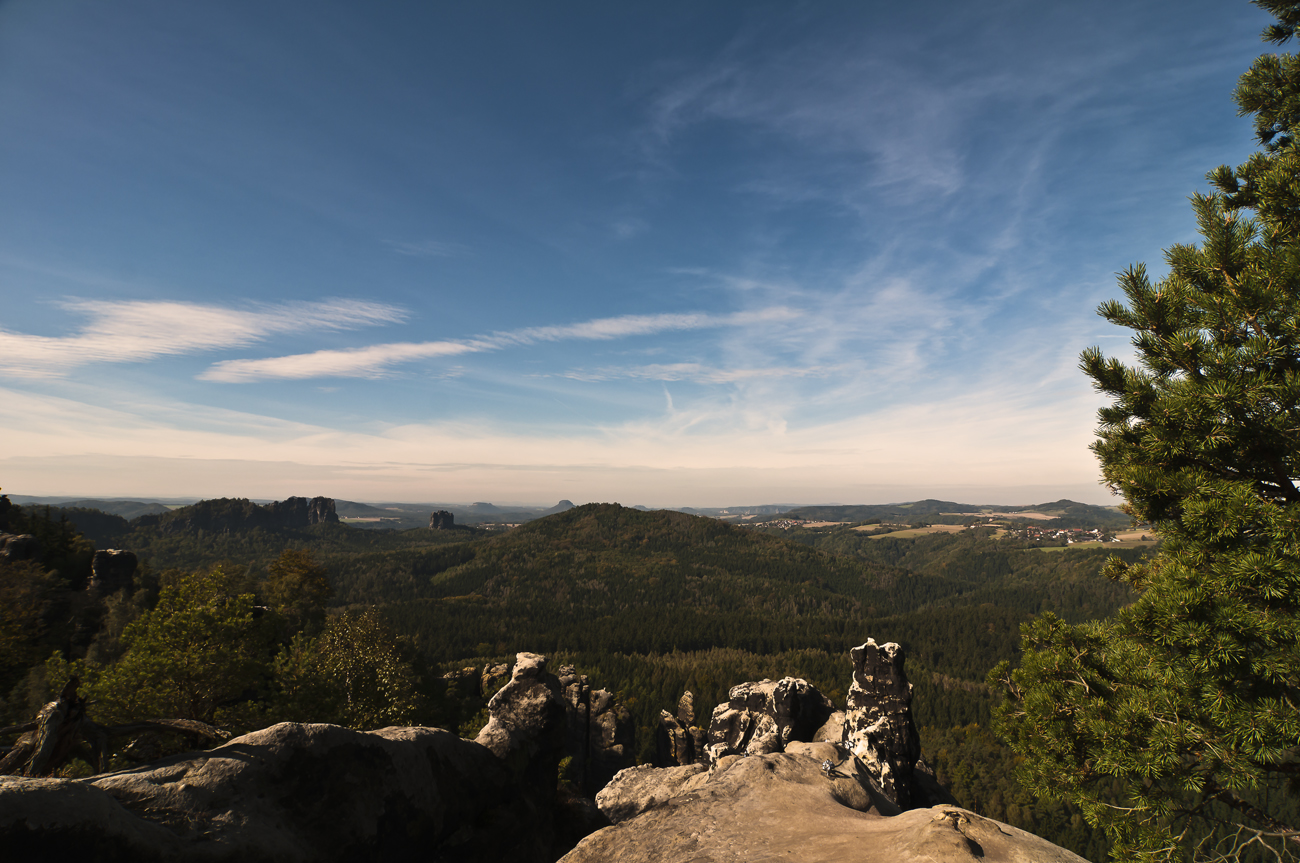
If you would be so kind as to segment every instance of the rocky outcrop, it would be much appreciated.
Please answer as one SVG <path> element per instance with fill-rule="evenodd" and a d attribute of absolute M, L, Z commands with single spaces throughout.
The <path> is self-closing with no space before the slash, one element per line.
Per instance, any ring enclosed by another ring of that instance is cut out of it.
<path fill-rule="evenodd" d="M 11 562 L 39 559 L 41 551 L 41 545 L 34 535 L 26 534 L 14 534 L 0 533 L 0 561 Z"/>
<path fill-rule="evenodd" d="M 433 530 L 450 530 L 455 528 L 454 516 L 452 512 L 444 510 L 433 511 L 430 517 L 429 527 Z"/>
<path fill-rule="evenodd" d="M 705 747 L 708 732 L 696 725 L 694 694 L 687 690 L 679 701 L 676 715 L 661 710 L 659 726 L 656 730 L 656 765 L 662 767 L 695 764 L 707 764 L 708 756 Z"/>
<path fill-rule="evenodd" d="M 593 777 L 629 754 L 625 709 L 569 666 L 550 674 L 545 657 L 520 652 L 510 678 L 488 701 L 490 719 L 473 742 L 435 728 L 392 728 L 366 733 L 325 725 L 282 724 L 232 741 L 211 751 L 175 757 L 144 768 L 79 780 L 0 777 L 0 847 L 7 862 L 57 858 L 126 861 L 340 863 L 353 860 L 550 861 L 577 842 L 568 863 L 787 860 L 793 861 L 1077 863 L 1081 859 L 1029 834 L 959 809 L 950 804 L 920 761 L 901 649 L 870 641 L 852 650 L 853 682 L 847 711 L 837 711 L 813 686 L 795 678 L 742 684 L 712 713 L 706 763 L 622 769 L 591 801 L 557 786 L 558 762 L 567 751 Z M 499 669 L 471 667 L 452 673 L 459 684 L 486 683 Z M 672 720 L 682 729 L 696 728 L 693 698 L 683 697 Z"/>
<path fill-rule="evenodd" d="M 520 652 L 510 681 L 488 700 L 489 721 L 479 733 L 475 741 L 489 750 L 542 796 L 554 793 L 559 762 L 563 754 L 567 708 L 558 678 L 547 670 L 547 658 L 535 654 Z"/>
<path fill-rule="evenodd" d="M 131 592 L 133 588 L 133 579 L 138 563 L 137 557 L 132 551 L 113 549 L 103 549 L 95 552 L 92 561 L 90 587 L 98 590 L 101 594 L 106 596 L 124 588 Z"/>
<path fill-rule="evenodd" d="M 334 499 L 322 497 L 311 498 L 291 497 L 283 501 L 260 505 L 245 499 L 224 499 L 207 500 L 161 515 L 143 515 L 130 522 L 135 527 L 155 527 L 163 533 L 176 533 L 204 531 L 235 531 L 259 528 L 269 530 L 305 528 L 315 524 L 338 522 Z"/>
<path fill-rule="evenodd" d="M 442 679 L 448 681 L 448 690 L 454 692 L 455 697 L 459 699 L 468 698 L 476 698 L 482 696 L 480 669 L 476 666 L 470 666 L 442 674 Z"/>
<path fill-rule="evenodd" d="M 436 859 L 547 861 L 552 860 L 550 811 L 531 797 L 510 770 L 486 749 L 440 729 L 392 728 L 365 733 L 333 726 L 284 723 L 237 739 L 213 750 L 174 757 L 147 767 L 84 780 L 0 778 L 0 843 L 7 861 L 49 860 L 144 861 L 291 863 L 379 859 L 397 861 Z"/>
<path fill-rule="evenodd" d="M 833 704 L 813 686 L 801 679 L 787 677 L 779 681 L 766 680 L 739 684 L 729 691 L 729 701 L 714 708 L 708 731 L 707 753 L 709 762 L 714 763 L 724 756 L 735 754 L 753 755 L 782 752 L 791 741 L 810 741 L 834 712 Z"/>
<path fill-rule="evenodd" d="M 914 769 L 921 756 L 920 740 L 911 717 L 912 687 L 905 674 L 903 649 L 896 643 L 877 644 L 873 638 L 851 650 L 852 680 L 848 696 L 848 708 L 844 715 L 843 740 L 850 752 L 863 763 L 886 793 L 903 809 L 930 804 L 929 795 L 920 785 Z"/>
<path fill-rule="evenodd" d="M 565 669 L 569 687 L 547 671 L 545 657 L 520 652 L 511 680 L 489 701 L 490 720 L 473 742 L 436 728 L 392 728 L 366 733 L 333 726 L 286 723 L 239 738 L 211 751 L 174 757 L 140 769 L 102 775 L 86 781 L 0 778 L 0 844 L 6 860 L 89 859 L 103 861 L 293 861 L 299 863 L 370 860 L 551 861 L 585 835 L 609 823 L 591 801 L 571 794 L 556 795 L 557 767 L 564 748 L 571 693 L 597 717 L 619 715 L 605 692 L 592 693 L 585 679 Z M 477 679 L 477 669 L 463 669 L 460 678 Z"/>
<path fill-rule="evenodd" d="M 662 769 L 633 768 L 620 774 L 614 785 L 624 784 L 629 797 L 655 798 L 634 815 L 586 837 L 560 863 L 687 863 L 706 860 L 712 863 L 749 863 L 756 860 L 831 863 L 1062 863 L 1084 863 L 1083 859 L 1034 835 L 953 806 L 937 806 L 896 814 L 889 801 L 870 788 L 870 776 L 834 766 L 831 753 L 853 760 L 843 748 L 832 743 L 794 744 L 787 751 L 747 757 L 727 755 L 710 770 L 697 766 Z M 607 788 L 597 800 L 608 814 L 613 793 Z"/>
<path fill-rule="evenodd" d="M 688 792 L 709 778 L 708 770 L 703 764 L 690 764 L 681 766 L 660 768 L 649 765 L 640 765 L 621 770 L 615 778 L 597 793 L 595 801 L 601 812 L 614 824 L 629 820 L 647 810 L 663 804 L 681 793 Z"/>
<path fill-rule="evenodd" d="M 729 701 L 714 709 L 701 762 L 692 761 L 693 698 L 683 697 L 675 717 L 663 710 L 660 725 L 661 758 L 670 765 L 660 768 L 644 766 L 622 771 L 596 796 L 596 804 L 615 826 L 585 839 L 566 861 L 691 860 L 732 861 L 759 859 L 822 860 L 926 860 L 927 842 L 945 843 L 954 825 L 969 825 L 976 816 L 951 808 L 955 801 L 938 785 L 920 757 L 919 740 L 910 715 L 911 689 L 903 670 L 903 652 L 897 644 L 878 645 L 871 639 L 850 651 L 853 678 L 846 712 L 835 710 L 830 700 L 803 679 L 743 683 L 729 690 Z M 951 825 L 939 820 L 896 822 L 902 812 L 936 804 L 958 813 Z M 857 841 L 870 841 L 892 850 L 879 856 L 858 856 Z M 902 835 L 909 829 L 938 830 L 914 847 Z M 933 857 L 940 861 L 976 859 L 979 855 L 967 848 L 966 856 Z M 828 832 L 857 838 L 851 841 L 821 835 Z M 887 817 L 892 827 L 875 823 Z"/>
<path fill-rule="evenodd" d="M 630 713 L 606 690 L 593 690 L 586 675 L 579 675 L 572 666 L 563 666 L 557 672 L 564 696 L 567 713 L 564 754 L 572 759 L 568 773 L 574 778 L 583 795 L 591 798 L 620 771 L 633 762 L 634 727 Z"/>
<path fill-rule="evenodd" d="M 489 696 L 496 693 L 504 683 L 510 679 L 511 667 L 503 663 L 484 665 L 480 681 L 480 693 Z"/>
<path fill-rule="evenodd" d="M 18 508 L 11 502 L 7 495 L 0 495 L 0 533 L 4 533 L 10 531 L 10 521 L 14 518 L 15 512 Z"/>

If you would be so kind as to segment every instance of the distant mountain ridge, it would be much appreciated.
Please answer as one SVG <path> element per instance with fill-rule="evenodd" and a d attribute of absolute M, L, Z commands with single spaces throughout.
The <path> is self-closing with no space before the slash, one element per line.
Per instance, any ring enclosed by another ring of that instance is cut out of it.
<path fill-rule="evenodd" d="M 1116 508 L 1084 504 L 1065 499 L 1053 502 L 1020 506 L 971 504 L 930 499 L 911 502 L 852 505 L 808 505 L 778 504 L 724 507 L 665 507 L 658 510 L 640 505 L 630 508 L 642 511 L 672 511 L 736 522 L 760 522 L 776 517 L 792 517 L 808 521 L 928 523 L 958 523 L 982 516 L 1016 517 L 1016 513 L 1036 513 L 1040 517 L 1022 517 L 1048 527 L 1095 527 L 1122 528 L 1132 520 Z M 42 498 L 12 495 L 10 500 L 25 506 L 40 505 L 58 507 L 91 533 L 108 534 L 126 531 L 127 525 L 171 531 L 194 528 L 232 530 L 253 528 L 304 527 L 318 522 L 287 515 L 286 501 L 261 503 L 242 498 L 198 501 L 178 508 L 153 500 Z M 477 502 L 471 504 L 425 503 L 365 503 L 339 499 L 317 498 L 333 501 L 333 516 L 317 519 L 332 522 L 341 518 L 360 528 L 409 530 L 428 526 L 430 513 L 439 509 L 452 512 L 458 525 L 519 524 L 574 509 L 574 503 L 566 498 L 547 508 Z M 94 516 L 93 512 L 121 518 L 123 523 Z"/>
<path fill-rule="evenodd" d="M 1023 518 L 1056 527 L 1124 527 L 1131 523 L 1131 518 L 1116 508 L 1085 504 L 1064 499 L 1048 503 L 1018 506 L 1002 505 L 976 505 L 930 499 L 915 502 L 873 505 L 838 505 L 798 507 L 787 510 L 784 515 L 810 521 L 864 522 L 873 520 L 914 524 L 920 521 L 935 523 L 961 523 L 965 520 L 983 515 L 1013 517 L 1018 513 L 1033 513 L 1049 517 L 1045 519 Z"/>
<path fill-rule="evenodd" d="M 119 499 L 36 498 L 30 496 L 10 495 L 10 500 L 17 505 L 28 506 L 35 505 L 42 506 L 46 505 L 66 509 L 93 509 L 107 514 L 120 516 L 128 520 L 147 514 L 164 514 L 172 510 L 172 506 L 156 501 L 146 501 Z M 186 504 L 195 502 L 187 499 Z"/>
<path fill-rule="evenodd" d="M 195 531 L 301 528 L 320 523 L 338 523 L 334 499 L 322 497 L 311 498 L 291 497 L 283 501 L 263 505 L 241 498 L 207 500 L 159 515 L 143 515 L 132 521 L 134 528 L 154 527 L 164 533 Z"/>

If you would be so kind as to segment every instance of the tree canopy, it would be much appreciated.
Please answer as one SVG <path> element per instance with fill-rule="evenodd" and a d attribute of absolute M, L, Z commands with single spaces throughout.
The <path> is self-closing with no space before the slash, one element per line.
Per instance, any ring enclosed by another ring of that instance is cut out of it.
<path fill-rule="evenodd" d="M 1192 196 L 1202 242 L 1167 249 L 1168 274 L 1154 284 L 1141 264 L 1129 268 L 1118 279 L 1128 302 L 1109 301 L 1098 309 L 1102 318 L 1134 331 L 1135 367 L 1089 348 L 1080 366 L 1112 403 L 1100 411 L 1095 451 L 1108 486 L 1123 495 L 1134 518 L 1150 522 L 1164 540 L 1159 556 L 1139 565 L 1112 561 L 1105 573 L 1138 591 L 1136 602 L 1105 621 L 1070 626 L 1050 614 L 1024 626 L 1022 666 L 1013 671 L 1004 663 L 989 676 L 1006 690 L 998 728 L 1023 758 L 1023 779 L 1039 791 L 1079 803 L 1090 821 L 1106 826 L 1118 859 L 1237 859 L 1237 855 L 1300 856 L 1300 800 L 1289 783 L 1300 771 L 1300 477 L 1300 159 L 1293 134 L 1300 111 L 1300 61 L 1289 55 L 1262 55 L 1242 78 L 1235 94 L 1242 114 L 1254 114 L 1261 151 L 1237 169 L 1221 167 L 1207 175 L 1216 191 Z M 1279 19 L 1263 38 L 1284 43 L 1300 21 L 1300 4 L 1258 0 Z"/>

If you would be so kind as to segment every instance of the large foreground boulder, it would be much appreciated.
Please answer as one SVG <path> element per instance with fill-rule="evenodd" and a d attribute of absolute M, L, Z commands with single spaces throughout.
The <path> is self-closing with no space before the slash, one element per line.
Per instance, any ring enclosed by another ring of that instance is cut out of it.
<path fill-rule="evenodd" d="M 457 861 L 498 860 L 543 861 L 552 860 L 550 811 L 536 802 L 510 769 L 484 747 L 439 729 L 398 727 L 363 733 L 332 725 L 283 723 L 236 739 L 211 751 L 176 756 L 146 767 L 82 780 L 0 777 L 0 843 L 5 860 L 186 861 L 257 863 L 302 863 L 381 859 L 388 861 L 442 860 Z"/>
<path fill-rule="evenodd" d="M 756 861 L 799 863 L 1042 863 L 1084 863 L 1083 858 L 1031 834 L 951 805 L 917 809 L 899 814 L 888 799 L 868 789 L 870 782 L 849 760 L 837 768 L 831 758 L 848 756 L 841 747 L 833 743 L 792 744 L 782 753 L 724 757 L 710 771 L 698 765 L 661 769 L 633 768 L 620 774 L 615 784 L 627 775 L 626 788 L 651 796 L 666 794 L 635 816 L 589 835 L 560 863 L 750 863 Z"/>

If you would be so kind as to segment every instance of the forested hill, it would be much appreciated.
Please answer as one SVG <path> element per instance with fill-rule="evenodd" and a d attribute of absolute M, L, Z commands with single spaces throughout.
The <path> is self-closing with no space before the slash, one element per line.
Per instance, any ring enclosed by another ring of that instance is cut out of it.
<path fill-rule="evenodd" d="M 470 728 L 477 705 L 443 697 L 443 672 L 507 663 L 522 649 L 577 666 L 594 684 L 617 692 L 637 724 L 636 752 L 642 760 L 653 756 L 658 718 L 689 688 L 704 707 L 724 701 L 732 684 L 765 677 L 802 676 L 843 706 L 847 649 L 869 637 L 904 644 L 926 758 L 966 807 L 1034 831 L 1098 859 L 1105 850 L 1076 812 L 1026 794 L 1011 780 L 1011 754 L 986 732 L 990 699 L 983 682 L 989 668 L 1018 652 L 1018 626 L 1033 614 L 1052 609 L 1073 621 L 1108 614 L 1132 599 L 1126 587 L 1097 575 L 1111 548 L 1063 548 L 1049 553 L 985 527 L 911 538 L 877 537 L 846 527 L 823 529 L 743 527 L 684 513 L 592 504 L 547 516 L 500 535 L 481 530 L 359 530 L 337 523 L 209 529 L 187 520 L 187 529 L 165 531 L 89 510 L 14 509 L 11 530 L 37 535 L 44 551 L 41 563 L 0 564 L 0 595 L 21 615 L 0 615 L 0 690 L 17 722 L 21 704 L 37 709 L 47 693 L 44 663 L 53 650 L 70 661 L 87 657 L 106 668 L 122 653 L 124 626 L 153 611 L 161 587 L 219 568 L 249 603 L 283 606 L 284 554 L 328 578 L 336 620 L 344 627 L 381 617 L 397 632 L 427 708 L 406 721 Z M 99 597 L 85 591 L 93 549 L 73 523 L 110 534 L 114 546 L 134 551 L 141 560 L 134 597 Z M 285 703 L 297 711 L 294 657 L 318 641 L 282 639 L 256 709 L 273 718 Z M 244 503 L 226 501 L 216 514 L 242 514 Z M 1133 547 L 1117 553 L 1132 559 L 1145 550 Z"/>
<path fill-rule="evenodd" d="M 1029 520 L 1046 527 L 1113 528 L 1124 527 L 1131 523 L 1130 517 L 1116 508 L 1085 504 L 1065 499 L 1048 503 L 1022 506 L 976 505 L 929 499 L 896 504 L 797 507 L 784 513 L 783 517 L 795 517 L 810 521 L 869 522 L 877 521 L 916 524 L 921 522 L 959 524 L 990 516 L 1015 520 Z"/>
<path fill-rule="evenodd" d="M 331 562 L 337 596 L 344 603 L 390 603 L 390 611 L 436 660 L 472 655 L 484 643 L 506 652 L 523 643 L 540 650 L 595 650 L 639 652 L 703 649 L 724 644 L 767 652 L 797 647 L 841 645 L 865 615 L 888 613 L 913 592 L 915 580 L 902 570 L 827 553 L 706 518 L 668 511 L 645 512 L 612 504 L 591 504 L 541 519 L 496 538 L 409 552 L 362 554 Z"/>

